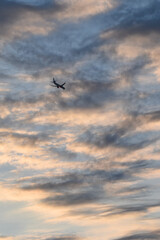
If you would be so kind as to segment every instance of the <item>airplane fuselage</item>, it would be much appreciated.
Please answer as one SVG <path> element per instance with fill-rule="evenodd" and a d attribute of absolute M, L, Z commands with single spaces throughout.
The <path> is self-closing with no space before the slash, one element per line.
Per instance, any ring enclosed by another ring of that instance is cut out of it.
<path fill-rule="evenodd" d="M 53 78 L 53 82 L 55 86 L 55 87 L 65 89 L 64 84 L 66 83 L 61 84 L 63 85 L 58 84 Z"/>

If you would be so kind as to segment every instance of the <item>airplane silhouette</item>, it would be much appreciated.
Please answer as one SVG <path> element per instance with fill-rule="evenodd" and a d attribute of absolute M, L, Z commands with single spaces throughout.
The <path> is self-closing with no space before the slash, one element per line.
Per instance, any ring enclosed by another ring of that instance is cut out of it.
<path fill-rule="evenodd" d="M 54 81 L 50 82 L 55 84 L 50 86 L 54 87 L 61 88 L 64 90 L 65 90 L 65 86 L 64 88 L 65 83 L 61 84 L 59 84 L 55 81 L 54 77 L 53 80 Z"/>

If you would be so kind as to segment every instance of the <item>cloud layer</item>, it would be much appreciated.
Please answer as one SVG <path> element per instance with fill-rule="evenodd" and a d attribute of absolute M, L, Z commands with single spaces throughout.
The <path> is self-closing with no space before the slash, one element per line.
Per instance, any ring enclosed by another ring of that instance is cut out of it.
<path fill-rule="evenodd" d="M 160 161 L 159 157 L 160 119 L 160 111 L 159 100 L 160 96 L 159 43 L 160 0 L 148 0 L 136 1 L 129 0 L 87 1 L 65 0 L 61 1 L 53 0 L 42 1 L 18 0 L 1 0 L 0 5 L 0 80 L 0 155 L 1 159 L 0 166 L 1 179 L 0 184 L 1 195 L 0 200 L 0 209 L 4 217 L 0 221 L 0 239 L 13 239 L 68 240 L 129 239 L 159 239 L 159 222 L 160 212 L 159 189 L 159 177 Z M 50 86 L 53 77 L 60 83 L 67 82 L 65 91 Z"/>

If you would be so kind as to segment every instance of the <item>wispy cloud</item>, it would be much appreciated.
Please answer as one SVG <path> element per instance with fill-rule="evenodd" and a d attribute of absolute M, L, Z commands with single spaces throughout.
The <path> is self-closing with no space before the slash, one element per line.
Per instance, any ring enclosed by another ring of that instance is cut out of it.
<path fill-rule="evenodd" d="M 148 0 L 143 1 L 119 0 L 98 1 L 92 0 L 85 1 L 67 0 L 60 1 L 54 0 L 41 1 L 19 0 L 2 0 L 0 4 L 0 25 L 1 29 L 0 56 L 0 153 L 1 192 L 0 203 L 0 209 L 5 215 L 0 221 L 1 238 L 11 239 L 74 240 L 84 239 L 89 240 L 95 240 L 107 237 L 107 239 L 159 239 L 159 232 L 155 230 L 159 225 L 159 155 L 160 120 L 159 93 L 160 89 L 159 82 L 159 9 L 160 1 Z M 49 85 L 53 77 L 60 83 L 66 82 L 66 90 L 62 91 Z M 12 227 L 9 220 L 16 219 Z"/>
<path fill-rule="evenodd" d="M 131 235 L 124 237 L 116 239 L 118 240 L 130 240 L 134 239 L 132 240 L 148 239 L 159 239 L 160 235 L 159 231 L 155 231 L 151 232 L 147 232 L 136 234 Z"/>

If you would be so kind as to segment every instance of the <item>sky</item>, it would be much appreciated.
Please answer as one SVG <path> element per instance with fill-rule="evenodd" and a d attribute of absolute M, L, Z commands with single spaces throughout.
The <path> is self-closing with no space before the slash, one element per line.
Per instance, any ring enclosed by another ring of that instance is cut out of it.
<path fill-rule="evenodd" d="M 0 239 L 9 240 L 141 240 L 160 239 L 160 191 L 160 91 L 160 0 L 29 0 L 0 0 L 0 193 Z M 66 90 L 51 87 L 50 82 L 54 77 L 59 84 L 65 83 Z"/>

